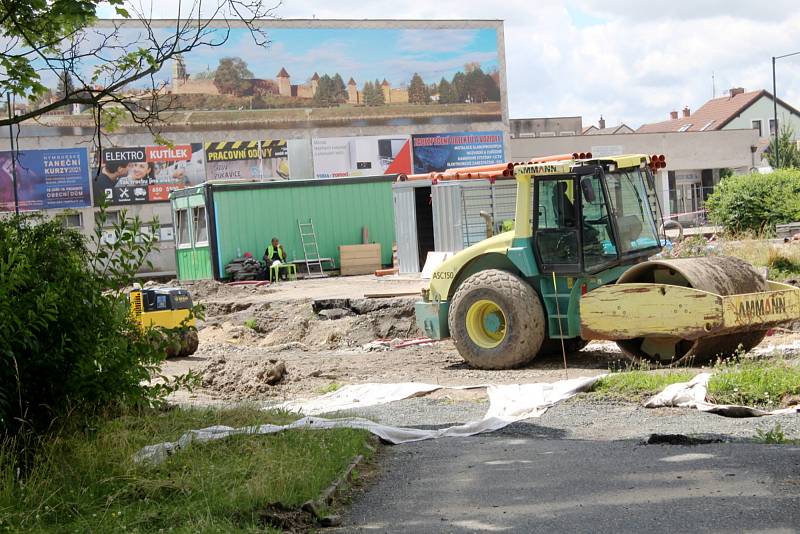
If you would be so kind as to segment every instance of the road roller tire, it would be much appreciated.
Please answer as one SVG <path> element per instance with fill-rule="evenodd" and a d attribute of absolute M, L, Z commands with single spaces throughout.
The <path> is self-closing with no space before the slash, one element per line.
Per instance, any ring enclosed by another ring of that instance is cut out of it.
<path fill-rule="evenodd" d="M 534 358 L 539 351 L 545 338 L 545 313 L 537 293 L 529 284 L 514 274 L 500 270 L 490 269 L 472 275 L 463 282 L 454 295 L 448 316 L 448 324 L 451 336 L 460 355 L 471 366 L 483 369 L 508 369 L 520 366 Z"/>
<path fill-rule="evenodd" d="M 761 292 L 769 289 L 766 280 L 748 263 L 740 259 L 726 256 L 707 257 L 650 261 L 634 266 L 622 275 L 617 283 L 662 283 L 686 286 L 720 295 L 730 295 Z M 629 359 L 636 362 L 646 361 L 651 364 L 666 366 L 700 365 L 712 362 L 717 359 L 730 357 L 740 349 L 746 352 L 758 345 L 766 335 L 766 330 L 753 331 L 706 337 L 693 340 L 667 338 L 670 343 L 675 342 L 675 358 L 668 358 L 647 352 L 647 337 L 618 341 L 617 344 Z"/>

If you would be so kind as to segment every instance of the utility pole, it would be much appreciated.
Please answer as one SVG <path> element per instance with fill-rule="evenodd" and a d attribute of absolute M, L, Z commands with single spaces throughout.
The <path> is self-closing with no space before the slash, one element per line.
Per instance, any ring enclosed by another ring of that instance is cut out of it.
<path fill-rule="evenodd" d="M 17 183 L 16 162 L 17 158 L 14 146 L 13 128 L 11 123 L 9 123 L 9 136 L 10 146 L 11 162 L 12 178 L 14 198 L 15 214 L 19 216 L 19 203 Z M 9 91 L 7 94 L 7 110 L 9 121 L 13 118 L 11 95 Z"/>
<path fill-rule="evenodd" d="M 780 164 L 780 152 L 778 139 L 779 135 L 778 119 L 777 114 L 777 102 L 776 79 L 776 60 L 793 56 L 800 55 L 800 52 L 795 52 L 793 53 L 786 54 L 779 56 L 772 56 L 772 63 L 773 95 L 774 128 L 774 137 L 775 159 L 775 169 L 779 168 Z"/>

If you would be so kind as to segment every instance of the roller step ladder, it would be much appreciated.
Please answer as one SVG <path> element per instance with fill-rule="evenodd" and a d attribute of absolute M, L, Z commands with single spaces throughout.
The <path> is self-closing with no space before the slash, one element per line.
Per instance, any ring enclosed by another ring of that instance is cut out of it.
<path fill-rule="evenodd" d="M 310 217 L 308 222 L 302 222 L 298 219 L 298 226 L 303 250 L 306 269 L 309 278 L 321 278 L 326 276 L 322 266 L 322 258 L 320 257 L 315 230 L 313 225 L 313 221 Z"/>

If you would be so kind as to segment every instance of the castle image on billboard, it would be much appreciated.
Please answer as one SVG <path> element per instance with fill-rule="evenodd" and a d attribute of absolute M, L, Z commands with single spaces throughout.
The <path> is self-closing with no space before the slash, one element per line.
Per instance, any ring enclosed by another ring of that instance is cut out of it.
<path fill-rule="evenodd" d="M 171 111 L 164 114 L 166 128 L 190 127 L 194 125 L 220 123 L 248 123 L 261 128 L 434 124 L 451 124 L 502 121 L 504 107 L 502 101 L 504 76 L 497 25 L 462 27 L 434 27 L 408 22 L 385 27 L 358 27 L 358 23 L 327 26 L 321 21 L 302 27 L 287 26 L 279 21 L 265 28 L 270 41 L 269 46 L 256 46 L 248 29 L 238 28 L 211 30 L 226 36 L 219 46 L 197 48 L 183 55 L 175 55 L 152 77 L 159 90 L 159 109 Z M 150 82 L 144 80 L 124 88 L 134 98 L 141 94 L 143 106 L 149 106 Z M 51 119 L 67 126 L 92 121 L 91 113 L 79 113 Z M 119 30 L 120 42 L 137 42 L 145 37 L 140 28 L 124 27 Z M 46 82 L 56 91 L 58 80 L 53 77 Z"/>
<path fill-rule="evenodd" d="M 318 93 L 321 79 L 316 71 L 307 83 L 299 84 L 291 84 L 291 76 L 283 66 L 274 79 L 263 79 L 253 78 L 244 80 L 245 92 L 254 95 L 276 95 L 286 97 L 294 97 L 301 99 L 314 100 Z M 198 94 L 217 95 L 224 94 L 213 80 L 208 78 L 192 79 L 187 72 L 185 62 L 182 56 L 177 56 L 173 63 L 171 93 L 177 95 Z M 383 96 L 383 103 L 409 103 L 409 90 L 405 87 L 393 88 L 385 78 L 378 86 Z M 341 93 L 343 98 L 341 103 L 354 104 L 365 104 L 365 91 L 359 89 L 356 81 L 351 76 L 346 85 L 346 91 Z M 499 86 L 499 75 L 495 72 L 490 75 L 495 87 Z M 495 100 L 499 99 L 499 90 Z M 337 82 L 336 75 L 332 81 Z"/>

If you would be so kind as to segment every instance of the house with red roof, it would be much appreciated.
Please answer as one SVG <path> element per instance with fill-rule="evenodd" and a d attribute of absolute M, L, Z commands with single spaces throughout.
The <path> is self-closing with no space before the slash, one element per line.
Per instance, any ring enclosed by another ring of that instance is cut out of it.
<path fill-rule="evenodd" d="M 669 120 L 642 125 L 636 133 L 691 132 L 719 130 L 750 129 L 757 130 L 763 148 L 767 145 L 769 137 L 774 134 L 775 128 L 774 120 L 773 95 L 766 90 L 746 91 L 742 88 L 733 88 L 724 96 L 709 100 L 693 113 L 687 105 L 680 114 L 675 110 L 670 113 Z M 800 140 L 800 111 L 778 97 L 777 102 L 777 111 L 779 127 L 786 124 L 794 130 L 795 138 Z"/>

